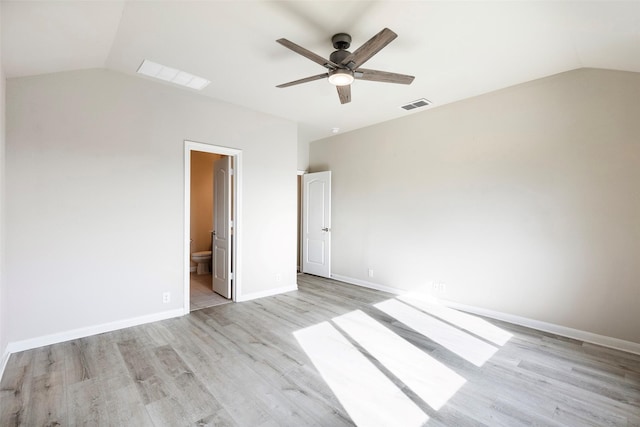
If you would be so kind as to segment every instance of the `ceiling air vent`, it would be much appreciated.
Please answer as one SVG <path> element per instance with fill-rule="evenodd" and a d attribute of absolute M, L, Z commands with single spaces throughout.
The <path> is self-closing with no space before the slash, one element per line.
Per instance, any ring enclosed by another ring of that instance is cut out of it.
<path fill-rule="evenodd" d="M 430 101 L 424 98 L 422 98 L 415 101 L 413 101 L 405 105 L 403 105 L 400 107 L 406 110 L 412 110 L 416 108 L 424 107 L 432 104 L 431 103 Z"/>

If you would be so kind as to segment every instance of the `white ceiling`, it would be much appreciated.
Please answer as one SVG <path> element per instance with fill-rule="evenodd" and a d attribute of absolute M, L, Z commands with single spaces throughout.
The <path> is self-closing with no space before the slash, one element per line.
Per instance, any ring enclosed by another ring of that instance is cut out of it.
<path fill-rule="evenodd" d="M 582 66 L 640 72 L 640 2 L 588 1 L 437 2 L 423 1 L 308 1 L 286 2 L 258 1 L 38 1 L 2 1 L 1 29 L 3 64 L 7 78 L 87 68 L 105 68 L 134 75 L 144 58 L 213 80 L 202 94 L 298 122 L 300 140 L 309 141 L 329 136 L 333 127 L 347 131 L 410 114 L 398 106 L 423 97 L 433 101 L 434 107 Z M 352 51 L 386 26 L 400 36 L 365 64 L 367 68 L 416 75 L 412 86 L 356 81 L 352 87 L 352 102 L 341 106 L 335 88 L 324 79 L 280 90 L 275 85 L 324 72 L 324 68 L 274 42 L 284 37 L 326 58 L 333 51 L 330 40 L 333 33 L 346 32 L 353 36 Z"/>

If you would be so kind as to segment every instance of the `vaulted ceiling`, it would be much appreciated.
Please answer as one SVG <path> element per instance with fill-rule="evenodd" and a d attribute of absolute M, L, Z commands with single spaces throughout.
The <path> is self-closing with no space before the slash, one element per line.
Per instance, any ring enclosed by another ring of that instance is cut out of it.
<path fill-rule="evenodd" d="M 420 98 L 430 99 L 435 107 L 549 75 L 584 67 L 602 68 L 640 72 L 640 2 L 590 1 L 446 2 L 406 1 L 194 1 L 1 1 L 3 67 L 8 78 L 88 68 L 105 68 L 134 75 L 144 58 L 210 79 L 211 83 L 201 94 L 298 122 L 300 140 L 309 141 L 330 136 L 332 128 L 348 131 L 410 114 L 399 106 Z M 386 26 L 398 34 L 398 38 L 365 64 L 369 68 L 414 75 L 416 80 L 409 86 L 356 80 L 352 87 L 352 102 L 341 106 L 335 88 L 324 79 L 280 90 L 276 85 L 326 71 L 319 65 L 274 42 L 284 37 L 326 58 L 332 52 L 331 35 L 342 31 L 352 35 L 352 51 Z"/>

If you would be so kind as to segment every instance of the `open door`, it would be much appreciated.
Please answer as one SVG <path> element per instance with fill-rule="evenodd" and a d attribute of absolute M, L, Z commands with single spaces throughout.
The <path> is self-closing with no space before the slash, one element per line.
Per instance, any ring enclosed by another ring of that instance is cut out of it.
<path fill-rule="evenodd" d="M 331 171 L 303 175 L 303 204 L 302 231 L 303 243 L 302 247 L 303 253 L 302 272 L 329 278 L 331 277 Z"/>
<path fill-rule="evenodd" d="M 226 298 L 231 298 L 231 242 L 232 238 L 231 227 L 231 178 L 230 157 L 224 156 L 215 162 L 214 167 L 214 200 L 212 256 L 212 290 Z"/>

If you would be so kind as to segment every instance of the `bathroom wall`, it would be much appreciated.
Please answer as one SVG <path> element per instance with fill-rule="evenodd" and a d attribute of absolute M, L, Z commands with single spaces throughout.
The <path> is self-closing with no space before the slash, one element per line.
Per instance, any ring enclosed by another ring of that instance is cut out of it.
<path fill-rule="evenodd" d="M 333 171 L 332 266 L 334 274 L 399 290 L 418 289 L 430 291 L 433 282 L 446 284 L 444 297 L 459 303 L 633 342 L 640 343 L 640 135 L 640 73 L 582 69 L 519 85 L 316 142 L 311 144 L 310 169 Z"/>
<path fill-rule="evenodd" d="M 173 86 L 115 72 L 95 69 L 7 79 L 6 200 L 6 298 L 11 326 L 7 332 L 9 342 L 26 345 L 139 321 L 147 321 L 184 309 L 184 245 L 184 140 L 190 140 L 242 150 L 242 200 L 240 272 L 242 281 L 241 296 L 249 298 L 296 287 L 296 211 L 297 125 L 293 122 L 211 99 Z M 171 302 L 163 304 L 162 293 L 171 292 Z M 39 255 L 34 261 L 34 248 Z"/>
<path fill-rule="evenodd" d="M 190 224 L 191 228 L 192 252 L 211 250 L 211 231 L 213 227 L 213 166 L 214 162 L 222 157 L 217 154 L 193 151 L 191 155 L 191 220 Z M 192 266 L 196 264 L 192 262 Z"/>

